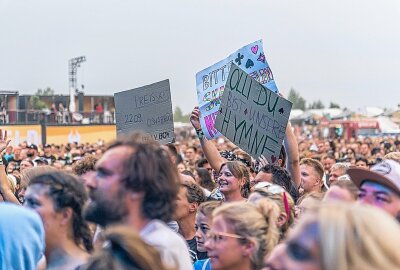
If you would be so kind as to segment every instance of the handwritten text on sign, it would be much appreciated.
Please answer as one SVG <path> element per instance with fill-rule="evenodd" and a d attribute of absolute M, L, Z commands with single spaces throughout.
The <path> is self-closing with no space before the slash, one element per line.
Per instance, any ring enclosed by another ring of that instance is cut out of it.
<path fill-rule="evenodd" d="M 131 90 L 120 92 L 115 94 L 116 117 L 117 134 L 126 133 L 136 130 L 136 131 L 141 130 L 149 134 L 149 136 L 163 144 L 172 142 L 174 138 L 173 116 L 169 80 L 165 80 L 160 82 L 138 88 Z"/>
<path fill-rule="evenodd" d="M 262 41 L 260 40 L 243 47 L 225 59 L 201 71 L 196 74 L 196 84 L 198 101 L 201 114 L 200 122 L 204 133 L 208 139 L 212 139 L 221 135 L 215 128 L 214 125 L 215 119 L 218 114 L 222 96 L 224 91 L 225 83 L 230 71 L 231 64 L 234 63 L 246 71 L 246 73 L 268 88 L 275 92 L 278 91 L 274 80 L 273 75 L 264 55 Z"/>
<path fill-rule="evenodd" d="M 254 158 L 258 158 L 262 153 L 270 162 L 275 163 L 279 155 L 291 109 L 292 104 L 288 101 L 265 87 L 259 83 L 236 65 L 232 64 L 230 72 L 226 82 L 225 89 L 221 102 L 220 114 L 216 117 L 215 128 Z"/>

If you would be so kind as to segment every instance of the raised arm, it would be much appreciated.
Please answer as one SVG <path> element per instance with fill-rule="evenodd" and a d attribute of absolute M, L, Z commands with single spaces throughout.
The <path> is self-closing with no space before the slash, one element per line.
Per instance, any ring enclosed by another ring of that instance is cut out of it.
<path fill-rule="evenodd" d="M 11 189 L 10 184 L 7 178 L 6 169 L 4 164 L 3 163 L 3 158 L 2 153 L 6 148 L 10 142 L 11 141 L 7 139 L 7 131 L 4 131 L 4 135 L 2 130 L 0 128 L 0 192 L 5 202 L 6 201 L 11 202 L 16 204 L 20 204 L 18 200 L 13 193 Z"/>
<path fill-rule="evenodd" d="M 293 181 L 297 188 L 299 187 L 301 183 L 300 174 L 299 155 L 298 144 L 294 133 L 291 126 L 290 122 L 289 121 L 286 128 L 286 132 L 284 140 L 284 145 L 286 150 L 287 156 L 287 160 L 286 167 Z"/>
<path fill-rule="evenodd" d="M 201 129 L 200 118 L 200 111 L 198 107 L 196 106 L 193 110 L 191 114 L 190 120 L 198 135 L 203 151 L 203 152 L 211 167 L 218 173 L 222 165 L 226 160 L 220 156 L 220 154 L 218 150 L 212 141 L 206 139 Z"/>

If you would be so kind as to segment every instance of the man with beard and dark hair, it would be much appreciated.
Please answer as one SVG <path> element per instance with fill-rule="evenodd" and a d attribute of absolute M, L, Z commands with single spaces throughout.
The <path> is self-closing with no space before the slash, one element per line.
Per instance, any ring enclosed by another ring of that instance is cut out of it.
<path fill-rule="evenodd" d="M 179 177 L 176 167 L 172 163 L 165 150 L 154 141 L 148 138 L 142 133 L 136 133 L 121 137 L 111 144 L 96 164 L 95 171 L 86 178 L 86 185 L 89 190 L 91 202 L 87 206 L 84 213 L 87 220 L 98 224 L 104 227 L 115 224 L 122 224 L 127 225 L 138 231 L 144 240 L 158 249 L 164 262 L 167 266 L 177 269 L 184 270 L 192 268 L 189 254 L 184 239 L 170 229 L 165 223 L 171 220 L 175 209 L 175 202 L 179 188 Z"/>
<path fill-rule="evenodd" d="M 52 154 L 52 148 L 50 144 L 45 144 L 43 148 L 44 152 L 43 156 L 41 156 L 41 157 L 46 159 L 49 165 L 51 165 L 56 161 L 56 157 Z"/>
<path fill-rule="evenodd" d="M 26 148 L 28 148 L 27 155 L 28 158 L 33 161 L 34 160 L 38 157 L 38 148 L 35 144 L 31 144 L 31 145 Z"/>

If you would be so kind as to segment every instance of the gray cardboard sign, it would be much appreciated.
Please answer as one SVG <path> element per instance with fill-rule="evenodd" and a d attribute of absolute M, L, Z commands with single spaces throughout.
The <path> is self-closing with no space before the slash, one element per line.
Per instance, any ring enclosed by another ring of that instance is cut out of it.
<path fill-rule="evenodd" d="M 236 65 L 232 64 L 229 75 L 226 82 L 224 93 L 221 100 L 220 112 L 216 119 L 215 128 L 234 143 L 256 159 L 262 154 L 273 164 L 277 161 L 285 134 L 287 124 L 292 106 L 291 102 L 283 98 L 259 83 Z"/>
<path fill-rule="evenodd" d="M 174 134 L 173 117 L 171 97 L 169 80 L 165 80 L 153 84 L 121 92 L 116 93 L 114 97 L 116 112 L 116 119 L 117 135 L 129 133 L 133 131 L 143 131 L 160 143 L 163 144 L 169 143 L 174 141 Z"/>

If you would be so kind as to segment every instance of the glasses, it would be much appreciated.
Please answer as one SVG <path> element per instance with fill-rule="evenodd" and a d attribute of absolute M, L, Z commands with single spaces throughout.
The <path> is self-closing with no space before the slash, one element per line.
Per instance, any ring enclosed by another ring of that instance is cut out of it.
<path fill-rule="evenodd" d="M 245 237 L 235 234 L 228 233 L 222 232 L 215 232 L 209 231 L 206 236 L 207 236 L 207 241 L 209 241 L 214 244 L 219 242 L 225 238 L 223 237 L 228 237 L 238 239 L 242 239 L 242 240 L 246 239 Z"/>

